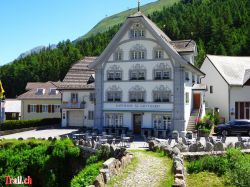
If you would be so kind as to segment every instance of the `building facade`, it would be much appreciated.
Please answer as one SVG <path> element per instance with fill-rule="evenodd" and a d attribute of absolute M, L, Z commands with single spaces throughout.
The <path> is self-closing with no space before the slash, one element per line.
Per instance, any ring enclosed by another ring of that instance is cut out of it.
<path fill-rule="evenodd" d="M 194 58 L 197 54 L 195 41 L 189 40 L 173 41 L 150 20 L 140 12 L 137 13 L 127 18 L 123 25 L 103 52 L 89 67 L 95 69 L 95 90 L 96 94 L 95 117 L 95 127 L 102 130 L 107 128 L 113 132 L 114 128 L 127 129 L 138 134 L 143 132 L 164 136 L 170 131 L 177 130 L 180 132 L 185 132 L 188 125 L 189 118 L 191 113 L 194 108 L 200 109 L 203 102 L 203 91 L 193 89 L 193 84 L 199 84 L 200 78 L 205 74 L 194 66 Z M 197 100 L 192 99 L 196 93 Z"/>
<path fill-rule="evenodd" d="M 94 83 L 94 70 L 89 69 L 88 66 L 91 63 L 97 58 L 94 57 L 85 57 L 85 58 L 75 63 L 70 69 L 62 82 L 58 87 L 62 95 L 62 106 L 61 104 L 62 112 L 62 127 L 78 127 L 93 128 L 94 118 L 94 111 L 95 95 L 94 88 L 95 90 Z"/>
<path fill-rule="evenodd" d="M 49 82 L 51 81 L 44 83 L 35 82 L 27 83 L 26 90 L 28 91 L 17 97 L 18 100 L 21 100 L 21 119 L 24 120 L 36 119 L 51 118 L 60 118 L 61 116 L 60 110 L 61 104 L 61 95 L 57 90 L 57 88 L 58 82 Z"/>
<path fill-rule="evenodd" d="M 208 92 L 206 92 L 206 97 L 207 107 L 218 110 L 220 115 L 224 118 L 227 123 L 229 120 L 240 119 L 250 119 L 250 57 L 242 57 L 222 56 L 208 55 L 202 64 L 201 69 L 207 75 L 201 82 L 207 84 L 208 88 Z"/>

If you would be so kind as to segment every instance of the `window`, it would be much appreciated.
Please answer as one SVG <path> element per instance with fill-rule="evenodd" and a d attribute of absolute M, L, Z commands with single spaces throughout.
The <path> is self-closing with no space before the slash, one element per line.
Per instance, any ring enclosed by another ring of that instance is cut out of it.
<path fill-rule="evenodd" d="M 88 111 L 88 120 L 93 120 L 94 118 L 94 112 L 92 111 Z"/>
<path fill-rule="evenodd" d="M 154 53 L 154 58 L 157 59 L 162 59 L 163 57 L 163 51 L 161 50 L 155 50 Z"/>
<path fill-rule="evenodd" d="M 195 81 L 195 76 L 196 75 L 192 74 L 192 82 L 194 85 Z"/>
<path fill-rule="evenodd" d="M 41 88 L 38 88 L 37 91 L 37 93 L 35 94 L 39 95 L 43 95 L 45 93 L 45 89 Z"/>
<path fill-rule="evenodd" d="M 78 93 L 71 93 L 71 102 L 73 103 L 77 103 L 78 101 Z"/>
<path fill-rule="evenodd" d="M 200 80 L 198 75 L 197 78 L 197 84 L 200 84 Z"/>
<path fill-rule="evenodd" d="M 133 66 L 129 71 L 130 76 L 130 80 L 145 80 L 146 74 L 146 68 L 143 66 L 139 64 L 137 64 Z"/>
<path fill-rule="evenodd" d="M 56 95 L 57 94 L 57 90 L 55 88 L 51 88 L 50 91 L 50 95 Z"/>
<path fill-rule="evenodd" d="M 157 80 L 166 80 L 171 79 L 171 68 L 167 65 L 163 63 L 161 63 L 157 65 L 156 66 L 154 69 L 154 79 Z"/>
<path fill-rule="evenodd" d="M 36 111 L 36 107 L 38 106 L 34 105 L 28 105 L 28 108 L 31 108 L 27 110 L 30 112 L 33 113 L 37 112 Z"/>
<path fill-rule="evenodd" d="M 171 99 L 171 92 L 169 88 L 162 85 L 157 87 L 153 90 L 153 101 L 156 102 L 169 102 L 171 101 L 170 97 Z"/>
<path fill-rule="evenodd" d="M 60 105 L 54 105 L 54 111 L 58 113 L 60 112 Z"/>
<path fill-rule="evenodd" d="M 48 105 L 42 105 L 42 112 L 48 112 Z"/>
<path fill-rule="evenodd" d="M 145 51 L 131 51 L 130 54 L 131 60 L 135 60 L 140 59 L 138 60 L 142 59 L 145 59 Z"/>
<path fill-rule="evenodd" d="M 116 65 L 114 65 L 110 67 L 109 68 L 107 72 L 107 80 L 122 80 L 122 71 L 120 67 Z"/>
<path fill-rule="evenodd" d="M 123 114 L 117 113 L 109 113 L 105 115 L 105 126 L 112 127 L 122 127 L 123 125 Z"/>
<path fill-rule="evenodd" d="M 116 52 L 115 55 L 115 60 L 120 61 L 122 60 L 123 56 L 123 52 L 120 50 Z"/>
<path fill-rule="evenodd" d="M 130 38 L 135 38 L 144 37 L 145 35 L 145 31 L 143 27 L 144 26 L 139 23 L 136 23 L 132 25 L 130 32 Z"/>
<path fill-rule="evenodd" d="M 91 92 L 89 96 L 89 100 L 92 102 L 96 101 L 95 100 L 95 93 L 93 92 Z"/>
<path fill-rule="evenodd" d="M 213 93 L 213 86 L 210 86 L 210 93 Z"/>
<path fill-rule="evenodd" d="M 187 72 L 185 72 L 185 80 L 187 81 L 191 80 L 189 78 L 189 73 Z"/>
<path fill-rule="evenodd" d="M 168 114 L 155 114 L 155 116 L 154 114 L 152 118 L 153 120 L 153 128 L 158 129 L 165 129 L 165 130 L 169 128 L 170 128 L 171 122 L 171 116 Z"/>
<path fill-rule="evenodd" d="M 145 89 L 142 87 L 138 85 L 137 85 L 133 87 L 129 90 L 129 98 L 130 102 L 144 102 L 145 98 Z"/>
<path fill-rule="evenodd" d="M 185 100 L 186 104 L 189 104 L 189 92 L 186 92 L 185 95 Z"/>
<path fill-rule="evenodd" d="M 108 91 L 107 94 L 107 101 L 110 102 L 120 102 L 121 101 L 121 97 L 122 93 L 121 91 Z"/>

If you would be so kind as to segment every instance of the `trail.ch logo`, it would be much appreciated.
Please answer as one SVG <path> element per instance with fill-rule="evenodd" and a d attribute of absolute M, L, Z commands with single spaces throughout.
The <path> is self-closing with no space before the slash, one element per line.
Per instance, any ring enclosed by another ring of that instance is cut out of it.
<path fill-rule="evenodd" d="M 32 178 L 30 176 L 26 177 L 20 176 L 13 178 L 10 176 L 5 176 L 5 185 L 20 184 L 28 185 L 32 185 Z"/>

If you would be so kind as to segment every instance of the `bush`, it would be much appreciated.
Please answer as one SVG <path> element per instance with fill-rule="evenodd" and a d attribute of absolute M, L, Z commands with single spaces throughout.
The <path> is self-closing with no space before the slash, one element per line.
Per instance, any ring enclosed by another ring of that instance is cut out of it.
<path fill-rule="evenodd" d="M 79 174 L 75 176 L 71 182 L 71 187 L 83 187 L 87 186 L 92 185 L 96 177 L 97 177 L 102 166 L 102 161 L 99 162 L 90 164 L 86 166 Z"/>
<path fill-rule="evenodd" d="M 72 141 L 68 139 L 63 140 L 57 140 L 53 142 L 45 140 L 24 140 L 20 141 L 16 140 L 4 140 L 0 142 L 0 184 L 5 182 L 3 177 L 8 176 L 16 177 L 20 175 L 23 176 L 31 176 L 33 184 L 33 186 L 43 187 L 44 186 L 69 186 L 72 178 L 76 170 L 82 167 L 83 160 L 82 162 L 80 155 L 80 149 L 74 145 Z"/>
<path fill-rule="evenodd" d="M 45 119 L 27 120 L 13 120 L 5 121 L 0 125 L 0 129 L 1 131 L 8 130 L 18 129 L 25 128 L 34 127 L 38 127 L 48 125 L 60 124 L 61 120 L 60 118 L 45 118 Z"/>

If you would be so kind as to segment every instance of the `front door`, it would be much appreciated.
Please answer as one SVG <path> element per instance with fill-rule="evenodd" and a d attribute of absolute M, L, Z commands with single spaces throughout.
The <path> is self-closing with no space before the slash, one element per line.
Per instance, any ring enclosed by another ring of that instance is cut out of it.
<path fill-rule="evenodd" d="M 193 108 L 195 109 L 199 109 L 200 107 L 201 99 L 200 95 L 201 97 L 200 93 L 193 93 Z"/>
<path fill-rule="evenodd" d="M 141 133 L 141 129 L 142 115 L 140 114 L 133 114 L 133 121 L 134 133 L 136 134 L 140 134 Z"/>

